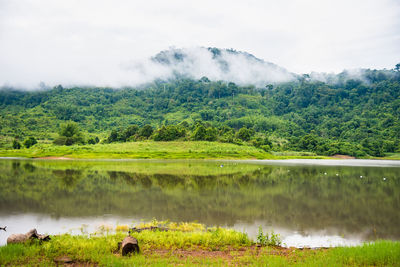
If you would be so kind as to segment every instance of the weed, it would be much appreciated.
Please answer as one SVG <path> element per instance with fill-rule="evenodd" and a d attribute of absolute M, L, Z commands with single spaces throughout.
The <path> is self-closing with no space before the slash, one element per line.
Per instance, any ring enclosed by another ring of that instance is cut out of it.
<path fill-rule="evenodd" d="M 263 246 L 280 246 L 281 244 L 281 239 L 279 234 L 275 234 L 273 230 L 269 233 L 264 234 L 263 231 L 262 227 L 260 226 L 258 230 L 257 241 L 257 243 Z"/>

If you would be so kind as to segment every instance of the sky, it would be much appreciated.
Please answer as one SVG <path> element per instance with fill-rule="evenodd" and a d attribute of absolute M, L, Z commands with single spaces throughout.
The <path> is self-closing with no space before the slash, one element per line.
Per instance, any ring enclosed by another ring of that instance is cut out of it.
<path fill-rule="evenodd" d="M 266 61 L 274 63 L 295 73 L 324 72 L 339 72 L 345 69 L 363 68 L 390 69 L 400 62 L 400 0 L 267 0 L 263 1 L 209 0 L 194 1 L 184 0 L 109 1 L 95 0 L 0 0 L 0 85 L 35 87 L 42 81 L 49 85 L 62 84 L 115 86 L 145 81 L 128 66 L 144 62 L 159 52 L 171 48 L 186 48 L 207 47 L 230 48 L 250 53 Z"/>

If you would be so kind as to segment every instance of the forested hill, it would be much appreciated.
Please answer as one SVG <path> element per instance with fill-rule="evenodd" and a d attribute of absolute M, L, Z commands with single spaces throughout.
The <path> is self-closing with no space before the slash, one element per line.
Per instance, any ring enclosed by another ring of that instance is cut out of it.
<path fill-rule="evenodd" d="M 231 128 L 235 132 L 244 127 L 251 130 L 251 135 L 268 137 L 273 150 L 306 150 L 324 154 L 342 154 L 382 156 L 384 152 L 400 151 L 400 72 L 396 70 L 366 70 L 362 80 L 342 78 L 333 83 L 314 81 L 305 76 L 295 81 L 257 88 L 253 86 L 239 86 L 233 83 L 211 81 L 205 77 L 199 80 L 181 78 L 166 82 L 158 81 L 139 89 L 131 88 L 118 89 L 104 88 L 65 88 L 58 86 L 51 89 L 31 92 L 3 88 L 0 92 L 0 124 L 1 146 L 10 147 L 10 141 L 15 137 L 22 140 L 28 136 L 34 136 L 38 139 L 52 140 L 56 137 L 62 123 L 69 121 L 77 122 L 86 137 L 99 136 L 101 140 L 107 138 L 112 130 L 124 129 L 131 125 L 151 125 L 155 130 L 163 125 L 177 125 L 186 129 L 181 139 L 190 140 L 195 127 L 200 123 L 217 131 L 217 138 Z"/>

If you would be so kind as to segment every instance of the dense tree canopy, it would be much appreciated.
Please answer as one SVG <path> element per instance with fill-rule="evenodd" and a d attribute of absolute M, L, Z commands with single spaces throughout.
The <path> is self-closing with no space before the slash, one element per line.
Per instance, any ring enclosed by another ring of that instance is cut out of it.
<path fill-rule="evenodd" d="M 30 92 L 3 88 L 0 92 L 0 136 L 11 138 L 6 142 L 0 143 L 4 147 L 11 147 L 13 137 L 26 138 L 33 135 L 40 140 L 46 139 L 51 140 L 55 139 L 61 125 L 73 122 L 93 142 L 98 135 L 108 142 L 119 142 L 152 139 L 159 141 L 178 140 L 216 140 L 224 142 L 249 142 L 255 145 L 269 147 L 274 150 L 307 150 L 322 154 L 379 155 L 400 150 L 400 72 L 396 69 L 391 70 L 365 70 L 362 79 L 355 79 L 345 72 L 327 79 L 326 83 L 312 80 L 306 75 L 293 82 L 274 85 L 269 84 L 262 88 L 251 86 L 239 86 L 235 84 L 218 81 L 211 81 L 206 77 L 196 80 L 182 78 L 169 81 L 156 81 L 141 88 L 65 88 L 58 86 L 52 89 Z M 63 127 L 57 140 L 69 138 L 68 130 Z M 78 135 L 77 143 L 84 142 L 83 135 Z"/>
<path fill-rule="evenodd" d="M 78 124 L 73 122 L 68 122 L 66 123 L 61 125 L 61 126 L 58 138 L 54 139 L 54 143 L 58 145 L 72 145 L 77 143 L 80 144 L 84 143 L 84 138 L 81 132 L 80 132 Z"/>

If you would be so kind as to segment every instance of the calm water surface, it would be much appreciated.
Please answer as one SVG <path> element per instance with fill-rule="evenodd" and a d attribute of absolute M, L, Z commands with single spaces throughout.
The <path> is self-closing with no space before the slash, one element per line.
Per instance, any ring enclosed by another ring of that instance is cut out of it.
<path fill-rule="evenodd" d="M 24 233 L 35 227 L 39 232 L 53 234 L 68 232 L 75 233 L 92 232 L 105 225 L 114 227 L 118 224 L 134 225 L 152 219 L 176 221 L 197 221 L 210 226 L 223 226 L 245 231 L 254 238 L 260 225 L 266 230 L 272 229 L 281 235 L 284 244 L 288 246 L 309 247 L 351 245 L 382 238 L 400 241 L 400 162 L 392 161 L 339 160 L 325 161 L 306 160 L 282 161 L 118 161 L 62 161 L 40 160 L 11 160 L 1 159 L 0 164 L 0 226 L 7 225 L 7 232 L 0 231 L 0 245 L 5 245 L 7 236 L 13 233 Z"/>

